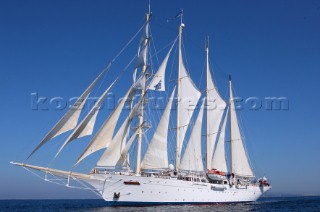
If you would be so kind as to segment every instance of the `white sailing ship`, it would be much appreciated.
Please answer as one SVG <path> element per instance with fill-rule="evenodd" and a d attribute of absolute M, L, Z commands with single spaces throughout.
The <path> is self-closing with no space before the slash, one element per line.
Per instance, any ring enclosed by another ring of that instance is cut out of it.
<path fill-rule="evenodd" d="M 266 178 L 256 179 L 248 158 L 238 121 L 234 103 L 231 77 L 229 81 L 230 98 L 227 102 L 221 97 L 213 80 L 209 64 L 209 48 L 206 44 L 206 92 L 202 102 L 200 101 L 201 93 L 191 79 L 184 62 L 182 47 L 182 41 L 184 25 L 181 12 L 176 17 L 180 17 L 181 21 L 177 37 L 174 41 L 163 61 L 156 72 L 152 74 L 149 64 L 150 24 L 151 13 L 149 8 L 144 25 L 140 29 L 141 38 L 134 68 L 134 80 L 125 95 L 95 134 L 94 129 L 98 112 L 105 98 L 117 83 L 121 83 L 120 75 L 105 91 L 84 118 L 79 122 L 80 114 L 90 93 L 118 56 L 104 69 L 78 99 L 75 103 L 48 133 L 34 150 L 28 158 L 32 156 L 45 144 L 53 138 L 72 130 L 70 134 L 55 156 L 55 159 L 69 143 L 79 138 L 92 135 L 92 139 L 73 166 L 76 166 L 85 159 L 99 150 L 106 149 L 90 173 L 79 173 L 71 171 L 66 171 L 24 163 L 10 162 L 16 165 L 21 166 L 29 170 L 42 172 L 46 181 L 52 181 L 57 178 L 61 184 L 70 187 L 80 187 L 92 190 L 113 206 L 128 205 L 190 204 L 208 204 L 255 201 L 265 192 L 271 188 Z M 166 92 L 165 74 L 168 61 L 174 45 L 178 45 L 178 61 L 176 86 L 172 91 L 165 108 L 156 127 L 152 128 L 146 118 L 146 106 L 149 93 Z M 175 138 L 175 164 L 169 164 L 168 148 L 173 145 L 169 141 L 170 136 Z M 145 141 L 145 132 L 153 128 L 151 142 Z M 141 146 L 144 141 L 149 144 L 143 156 Z M 133 145 L 137 149 L 135 157 L 129 157 L 129 151 L 132 155 Z M 170 128 L 170 118 L 176 121 L 174 128 Z M 206 125 L 205 139 L 202 138 L 202 127 Z M 125 104 L 130 106 L 130 112 L 124 113 Z M 196 104 L 201 106 L 196 118 L 194 113 L 197 109 Z M 135 101 L 132 97 L 138 92 L 141 96 Z M 174 99 L 176 99 L 176 112 L 172 112 Z M 226 137 L 231 137 L 227 146 Z M 202 153 L 202 146 L 205 146 L 205 154 Z M 230 163 L 227 162 L 227 155 L 230 155 Z M 231 136 L 225 136 L 228 131 Z M 207 145 L 202 144 L 204 139 Z M 135 166 L 130 165 L 135 162 Z"/>

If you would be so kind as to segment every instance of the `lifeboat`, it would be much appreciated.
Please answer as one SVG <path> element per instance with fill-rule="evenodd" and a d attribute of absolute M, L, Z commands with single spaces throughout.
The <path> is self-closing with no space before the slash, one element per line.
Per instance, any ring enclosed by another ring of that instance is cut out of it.
<path fill-rule="evenodd" d="M 139 185 L 141 184 L 137 181 L 124 181 L 124 184 L 127 185 Z"/>
<path fill-rule="evenodd" d="M 224 176 L 226 175 L 225 172 L 219 171 L 215 169 L 211 169 L 213 170 L 210 170 L 206 173 L 211 174 L 212 174 Z"/>
<path fill-rule="evenodd" d="M 264 176 L 261 180 L 260 178 L 259 181 L 260 186 L 268 186 L 269 188 L 270 185 L 266 178 Z"/>
<path fill-rule="evenodd" d="M 211 169 L 213 170 L 209 170 L 207 173 L 207 177 L 211 180 L 216 181 L 220 181 L 226 179 L 226 173 L 221 171 L 215 170 L 217 169 Z"/>

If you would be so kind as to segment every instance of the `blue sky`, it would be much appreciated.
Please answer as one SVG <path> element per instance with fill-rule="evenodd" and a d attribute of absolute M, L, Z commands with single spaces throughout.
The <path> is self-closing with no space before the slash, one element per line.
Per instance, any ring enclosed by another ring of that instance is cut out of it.
<path fill-rule="evenodd" d="M 210 55 L 215 78 L 222 94 L 226 98 L 228 94 L 227 75 L 232 74 L 234 85 L 237 95 L 245 98 L 254 96 L 262 99 L 266 97 L 287 97 L 289 101 L 289 111 L 272 111 L 262 110 L 254 111 L 246 109 L 240 112 L 244 123 L 249 153 L 257 175 L 261 176 L 265 174 L 273 184 L 272 192 L 295 194 L 319 194 L 320 186 L 316 183 L 320 174 L 319 161 L 320 138 L 318 121 L 320 118 L 318 93 L 320 88 L 318 83 L 320 67 L 320 1 L 273 1 L 239 0 L 229 1 L 165 1 L 151 1 L 153 15 L 151 25 L 154 41 L 158 51 L 176 37 L 178 21 L 165 22 L 183 8 L 185 16 L 184 42 L 190 74 L 197 86 L 204 90 L 204 80 L 202 76 L 205 61 L 204 46 L 204 37 L 210 35 Z M 69 189 L 44 182 L 22 169 L 8 164 L 12 160 L 23 161 L 44 135 L 61 116 L 66 111 L 55 111 L 52 106 L 47 110 L 32 110 L 30 93 L 37 92 L 40 96 L 69 98 L 79 95 L 91 82 L 143 23 L 147 5 L 147 1 L 96 1 L 72 0 L 66 1 L 32 0 L 28 1 L 0 0 L 0 92 L 2 99 L 0 106 L 1 116 L 1 143 L 0 198 L 83 198 L 96 197 L 88 192 Z M 115 64 L 102 82 L 100 92 L 112 81 L 128 62 L 137 49 L 137 40 L 128 49 Z M 58 159 L 54 164 L 61 168 L 68 168 L 75 158 L 65 156 L 74 151 L 78 154 L 89 139 L 84 139 L 66 149 L 64 158 Z M 129 69 L 116 91 L 124 93 L 132 77 Z M 52 147 L 44 147 L 44 151 L 54 152 L 58 145 L 53 143 Z M 46 152 L 30 161 L 34 163 L 45 157 Z M 94 158 L 90 158 L 83 166 L 92 164 Z M 163 52 L 158 55 L 160 59 L 164 57 Z"/>

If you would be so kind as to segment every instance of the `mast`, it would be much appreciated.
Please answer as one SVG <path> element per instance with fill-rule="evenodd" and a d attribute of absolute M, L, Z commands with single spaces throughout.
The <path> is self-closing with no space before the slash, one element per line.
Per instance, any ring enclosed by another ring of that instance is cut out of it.
<path fill-rule="evenodd" d="M 210 168 L 211 159 L 209 155 L 210 150 L 209 152 L 210 147 L 209 138 L 208 121 L 208 87 L 206 86 L 206 120 L 206 169 L 209 169 L 210 171 L 211 166 Z M 208 71 L 209 65 L 209 37 L 207 37 L 205 41 L 206 60 L 207 69 Z M 207 84 L 208 84 L 208 77 L 206 77 Z"/>
<path fill-rule="evenodd" d="M 207 103 L 206 112 L 206 170 L 212 170 L 212 159 L 215 148 L 215 144 L 216 144 L 219 133 L 220 126 L 223 121 L 223 117 L 224 111 L 226 107 L 226 103 L 221 96 L 213 79 L 213 75 L 211 74 L 209 62 L 209 38 L 207 38 L 206 43 L 206 99 Z"/>
<path fill-rule="evenodd" d="M 181 154 L 180 142 L 179 137 L 180 139 L 180 104 L 179 102 L 181 101 L 180 96 L 180 82 L 181 78 L 180 75 L 180 71 L 178 71 L 177 90 L 177 123 L 176 142 L 176 171 L 180 170 L 179 169 L 180 163 L 180 152 Z M 184 24 L 182 20 L 183 16 L 183 11 L 181 11 L 181 16 L 180 14 L 181 22 L 179 28 L 179 54 L 180 54 L 181 54 L 182 48 L 181 49 L 182 43 L 182 33 L 184 26 Z M 178 70 L 182 69 L 181 68 L 181 62 L 179 62 L 178 65 Z M 179 59 L 181 59 L 180 56 L 180 55 L 179 55 Z"/>
<path fill-rule="evenodd" d="M 231 129 L 232 131 L 231 120 L 232 122 L 231 115 L 232 117 L 231 112 L 232 111 L 230 110 L 235 109 L 231 107 L 232 95 L 232 88 L 231 75 L 229 75 L 229 93 L 230 91 L 229 96 L 229 105 L 230 111 L 229 115 L 230 121 L 230 126 L 229 124 L 230 128 L 230 151 L 231 155 L 230 153 L 231 161 L 231 173 L 234 173 L 233 161 L 232 152 L 232 141 L 233 143 L 232 138 L 232 133 Z"/>
<path fill-rule="evenodd" d="M 138 175 L 140 175 L 141 167 L 141 147 L 143 132 L 142 127 L 143 129 L 144 116 L 144 112 L 143 114 L 144 108 L 144 99 L 143 100 L 142 98 L 141 111 L 142 111 L 140 116 L 139 119 L 138 138 L 137 154 L 136 161 L 136 170 L 135 174 Z M 151 16 L 150 7 L 150 3 L 149 5 L 149 9 L 147 14 L 146 15 L 146 32 L 148 29 L 148 24 Z M 145 53 L 147 56 L 148 49 L 149 36 L 147 34 L 147 38 L 144 39 L 144 44 L 146 53 Z M 143 64 L 142 71 L 142 75 L 143 77 L 147 69 L 147 58 L 146 56 L 145 63 Z M 145 93 L 146 92 L 145 87 L 146 86 L 142 86 L 141 91 L 141 97 L 144 98 Z"/>

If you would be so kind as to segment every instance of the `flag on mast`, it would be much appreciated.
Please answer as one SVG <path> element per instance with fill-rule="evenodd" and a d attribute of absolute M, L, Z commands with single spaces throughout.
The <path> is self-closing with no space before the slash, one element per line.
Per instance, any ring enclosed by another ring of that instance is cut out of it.
<path fill-rule="evenodd" d="M 167 22 L 169 22 L 178 18 L 182 16 L 183 14 L 183 10 L 182 10 L 173 17 L 169 19 L 167 19 Z"/>

